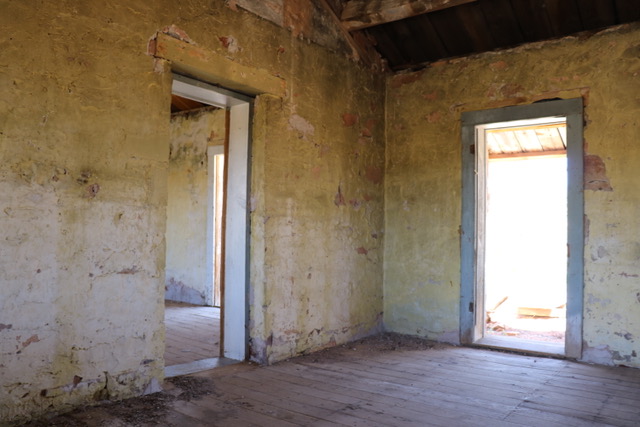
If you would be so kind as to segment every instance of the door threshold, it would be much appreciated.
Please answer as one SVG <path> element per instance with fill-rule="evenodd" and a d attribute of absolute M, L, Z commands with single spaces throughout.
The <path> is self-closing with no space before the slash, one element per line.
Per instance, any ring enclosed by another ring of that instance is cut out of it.
<path fill-rule="evenodd" d="M 170 378 L 185 375 L 196 373 L 229 365 L 239 363 L 242 361 L 232 359 L 219 357 L 213 358 L 205 359 L 187 363 L 169 366 L 165 366 L 165 378 Z"/>
<path fill-rule="evenodd" d="M 520 338 L 496 336 L 486 336 L 474 342 L 474 345 L 528 353 L 537 354 L 557 356 L 565 357 L 565 347 L 564 343 L 556 343 L 540 341 L 526 340 Z"/>

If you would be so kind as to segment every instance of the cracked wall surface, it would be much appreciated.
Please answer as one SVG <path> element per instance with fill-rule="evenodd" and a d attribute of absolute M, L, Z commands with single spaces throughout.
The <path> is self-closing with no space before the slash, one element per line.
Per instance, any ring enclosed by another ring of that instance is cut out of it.
<path fill-rule="evenodd" d="M 435 63 L 424 70 L 390 77 L 387 86 L 387 137 L 385 191 L 385 267 L 384 318 L 387 329 L 457 343 L 459 339 L 461 184 L 461 165 L 460 116 L 462 112 L 526 104 L 543 99 L 583 97 L 585 105 L 585 216 L 584 361 L 640 367 L 640 279 L 640 223 L 636 220 L 640 198 L 639 186 L 640 150 L 638 144 L 640 108 L 640 26 L 632 24 L 588 37 L 572 37 L 560 40 L 533 44 L 514 49 Z"/>
<path fill-rule="evenodd" d="M 0 420 L 19 420 L 81 404 L 155 391 L 163 375 L 163 306 L 171 77 L 168 64 L 156 63 L 146 54 L 148 39 L 170 24 L 187 34 L 192 44 L 241 65 L 281 77 L 286 83 L 285 97 L 259 96 L 255 102 L 251 175 L 251 244 L 249 308 L 251 358 L 261 362 L 271 362 L 366 335 L 380 329 L 382 306 L 382 222 L 384 150 L 383 79 L 354 64 L 344 56 L 292 36 L 290 32 L 245 12 L 228 9 L 223 2 L 119 1 L 107 2 L 23 2 L 2 0 L 0 19 L 5 35 L 0 44 L 0 228 Z M 347 126 L 341 116 L 347 112 L 359 120 Z M 334 203 L 338 192 L 345 203 Z"/>

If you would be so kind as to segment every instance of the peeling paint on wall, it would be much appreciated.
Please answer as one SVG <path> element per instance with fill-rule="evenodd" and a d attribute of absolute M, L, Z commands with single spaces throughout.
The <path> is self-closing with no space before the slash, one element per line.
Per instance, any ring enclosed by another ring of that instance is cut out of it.
<path fill-rule="evenodd" d="M 599 156 L 586 154 L 584 157 L 584 190 L 603 191 L 613 191 L 606 173 L 606 169 L 604 161 Z"/>
<path fill-rule="evenodd" d="M 585 106 L 585 200 L 585 250 L 584 361 L 640 367 L 638 342 L 626 333 L 640 329 L 637 276 L 640 272 L 640 224 L 637 219 L 640 200 L 638 170 L 640 166 L 640 146 L 636 143 L 640 127 L 637 93 L 640 75 L 640 58 L 637 54 L 640 25 L 632 24 L 588 37 L 538 43 L 499 52 L 494 52 L 437 63 L 418 73 L 404 73 L 389 77 L 387 87 L 387 153 L 385 175 L 385 326 L 392 331 L 424 335 L 436 339 L 455 342 L 454 331 L 459 330 L 460 267 L 461 181 L 460 116 L 461 112 L 532 103 L 542 99 L 583 97 Z M 454 283 L 453 287 L 434 287 L 421 283 L 424 276 L 440 283 Z"/>
<path fill-rule="evenodd" d="M 0 44 L 5 60 L 0 88 L 0 157 L 8 160 L 0 164 L 0 325 L 0 420 L 21 420 L 50 411 L 61 411 L 96 400 L 123 398 L 155 390 L 163 375 L 163 304 L 165 281 L 165 243 L 170 123 L 171 62 L 146 56 L 149 38 L 163 27 L 175 38 L 231 61 L 236 70 L 259 70 L 258 75 L 281 76 L 287 91 L 283 98 L 267 95 L 258 96 L 254 108 L 251 192 L 250 326 L 252 357 L 259 362 L 271 362 L 367 335 L 381 329 L 382 293 L 383 189 L 365 177 L 368 168 L 384 170 L 384 139 L 369 137 L 365 146 L 357 142 L 362 128 L 343 126 L 339 114 L 346 111 L 375 122 L 367 133 L 384 135 L 384 80 L 336 53 L 293 36 L 289 32 L 241 10 L 233 11 L 222 2 L 206 3 L 145 2 L 132 0 L 111 2 L 51 3 L 10 2 L 3 8 L 0 23 L 7 35 Z M 345 202 L 338 209 L 334 203 L 338 183 Z M 368 249 L 366 257 L 357 253 L 358 246 Z M 358 210 L 346 201 L 360 201 Z"/>

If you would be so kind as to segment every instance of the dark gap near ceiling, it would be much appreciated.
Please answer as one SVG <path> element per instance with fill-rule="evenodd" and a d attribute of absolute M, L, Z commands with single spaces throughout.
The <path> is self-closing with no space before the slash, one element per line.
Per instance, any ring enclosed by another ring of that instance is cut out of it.
<path fill-rule="evenodd" d="M 587 31 L 595 31 L 621 24 L 640 20 L 640 2 L 636 0 L 478 0 L 471 2 L 375 26 L 362 30 L 373 42 L 375 48 L 387 62 L 392 71 L 414 70 L 423 68 L 432 62 L 489 51 L 510 48 L 526 43 L 555 39 Z"/>

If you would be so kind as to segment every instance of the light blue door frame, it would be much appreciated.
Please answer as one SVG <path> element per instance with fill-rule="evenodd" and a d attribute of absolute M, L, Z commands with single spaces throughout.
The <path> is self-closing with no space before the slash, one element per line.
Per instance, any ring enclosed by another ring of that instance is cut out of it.
<path fill-rule="evenodd" d="M 481 338 L 476 325 L 484 314 L 484 301 L 475 301 L 478 294 L 477 277 L 477 262 L 478 254 L 476 249 L 477 235 L 477 171 L 482 170 L 477 163 L 477 126 L 493 123 L 543 118 L 562 117 L 566 118 L 567 130 L 567 166 L 568 172 L 567 203 L 568 221 L 567 240 L 568 244 L 566 329 L 565 342 L 565 356 L 578 359 L 582 357 L 582 334 L 584 278 L 584 224 L 583 169 L 583 106 L 582 99 L 572 99 L 547 101 L 529 105 L 468 112 L 462 113 L 462 188 L 461 267 L 460 329 L 460 341 L 464 344 L 472 344 Z"/>

